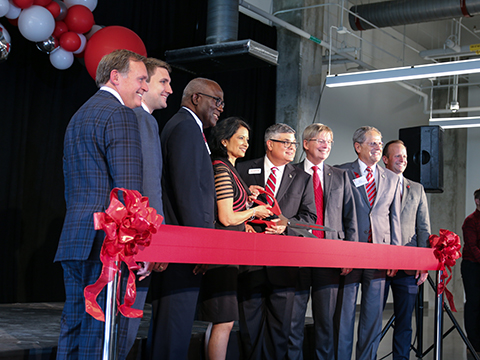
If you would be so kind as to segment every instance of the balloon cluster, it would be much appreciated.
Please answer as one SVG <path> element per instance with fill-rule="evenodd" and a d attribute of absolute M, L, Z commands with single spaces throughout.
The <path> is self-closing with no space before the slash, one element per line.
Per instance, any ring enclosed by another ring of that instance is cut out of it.
<path fill-rule="evenodd" d="M 56 68 L 62 70 L 69 68 L 73 63 L 75 57 L 85 57 L 85 64 L 90 75 L 95 79 L 96 69 L 101 58 L 112 51 L 118 49 L 127 49 L 146 56 L 146 49 L 141 39 L 132 30 L 119 26 L 104 27 L 95 24 L 94 17 L 92 11 L 97 7 L 97 0 L 0 0 L 0 18 L 5 16 L 12 25 L 18 26 L 19 32 L 28 40 L 34 42 L 39 50 L 49 55 L 51 64 Z M 0 24 L 0 62 L 7 59 L 11 45 L 10 36 L 5 28 Z"/>

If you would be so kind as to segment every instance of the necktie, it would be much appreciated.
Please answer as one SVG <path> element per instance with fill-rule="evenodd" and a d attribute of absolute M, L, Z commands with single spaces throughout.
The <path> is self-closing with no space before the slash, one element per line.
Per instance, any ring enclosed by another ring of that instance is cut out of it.
<path fill-rule="evenodd" d="M 324 221 L 323 196 L 323 191 L 321 182 L 317 171 L 319 166 L 312 166 L 313 174 L 313 184 L 314 188 L 315 202 L 317 214 L 317 219 L 316 224 L 320 225 L 324 225 Z M 319 238 L 324 238 L 325 234 L 324 231 L 313 230 L 313 234 Z"/>
<path fill-rule="evenodd" d="M 274 202 L 273 200 L 275 192 L 276 186 L 276 171 L 279 169 L 276 167 L 271 167 L 271 172 L 267 180 L 266 186 L 267 198 L 267 203 L 271 206 L 273 206 Z"/>
<path fill-rule="evenodd" d="M 367 182 L 366 187 L 367 194 L 370 205 L 371 206 L 373 206 L 376 194 L 376 190 L 375 179 L 372 173 L 372 170 L 369 166 L 365 169 L 367 170 L 367 174 L 366 178 Z"/>
<path fill-rule="evenodd" d="M 372 173 L 372 170 L 369 166 L 365 169 L 367 170 L 367 175 L 366 177 L 367 181 L 366 188 L 368 199 L 371 207 L 372 206 L 373 206 L 376 194 L 376 190 L 375 179 Z M 371 243 L 373 242 L 372 232 L 371 225 L 370 227 L 368 237 L 368 242 Z"/>

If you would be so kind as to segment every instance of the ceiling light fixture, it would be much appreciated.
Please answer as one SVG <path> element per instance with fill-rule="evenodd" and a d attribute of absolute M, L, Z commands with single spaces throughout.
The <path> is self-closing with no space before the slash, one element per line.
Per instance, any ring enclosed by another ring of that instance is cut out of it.
<path fill-rule="evenodd" d="M 445 129 L 464 128 L 480 127 L 480 116 L 475 116 L 471 117 L 463 117 L 441 118 L 429 118 L 429 125 L 436 125 L 440 126 Z"/>
<path fill-rule="evenodd" d="M 350 86 L 400 81 L 456 75 L 462 75 L 467 74 L 480 73 L 480 59 L 468 59 L 470 60 L 456 61 L 406 67 L 384 69 L 346 74 L 328 75 L 326 81 L 326 87 L 335 87 Z"/>

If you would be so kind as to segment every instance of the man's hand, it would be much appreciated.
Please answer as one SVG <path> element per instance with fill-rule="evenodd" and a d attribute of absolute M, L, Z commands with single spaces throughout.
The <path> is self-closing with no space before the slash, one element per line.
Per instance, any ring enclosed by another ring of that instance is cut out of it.
<path fill-rule="evenodd" d="M 205 274 L 205 273 L 208 269 L 209 265 L 207 264 L 200 264 L 196 265 L 193 271 L 194 274 L 197 275 L 201 273 L 201 274 Z"/>
<path fill-rule="evenodd" d="M 428 277 L 428 271 L 426 270 L 417 270 L 416 272 L 415 279 L 418 279 L 417 284 L 419 286 L 425 282 Z"/>
<path fill-rule="evenodd" d="M 248 233 L 256 233 L 256 232 L 252 226 L 248 224 L 245 224 L 245 231 Z"/>
<path fill-rule="evenodd" d="M 386 271 L 386 275 L 392 277 L 394 277 L 398 271 L 398 268 L 397 270 L 391 269 L 387 270 Z"/>
<path fill-rule="evenodd" d="M 345 276 L 349 274 L 353 269 L 354 268 L 341 268 L 341 272 L 340 274 L 341 276 Z"/>

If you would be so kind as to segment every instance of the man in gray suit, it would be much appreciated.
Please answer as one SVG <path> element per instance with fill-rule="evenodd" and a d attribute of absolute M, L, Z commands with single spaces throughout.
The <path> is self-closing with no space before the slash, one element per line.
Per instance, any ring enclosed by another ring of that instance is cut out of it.
<path fill-rule="evenodd" d="M 303 146 L 307 158 L 297 166 L 312 176 L 317 208 L 317 224 L 324 225 L 336 231 L 313 232 L 320 238 L 358 241 L 357 226 L 357 220 L 353 195 L 349 179 L 345 171 L 331 166 L 324 163 L 330 153 L 333 143 L 333 132 L 328 126 L 316 123 L 306 127 L 303 133 Z M 315 334 L 315 359 L 335 360 L 335 344 L 337 340 L 334 318 L 337 302 L 337 297 L 340 279 L 342 275 L 346 275 L 353 269 L 323 268 L 315 268 L 305 267 L 299 269 L 292 316 L 291 331 L 289 338 L 288 359 L 303 359 L 302 351 L 306 308 L 310 292 L 310 286 L 312 290 L 312 306 Z"/>
<path fill-rule="evenodd" d="M 353 143 L 358 159 L 353 162 L 344 164 L 339 167 L 347 171 L 355 201 L 356 206 L 359 241 L 367 243 L 401 245 L 401 233 L 400 210 L 401 205 L 399 177 L 393 173 L 380 167 L 376 166 L 382 155 L 383 142 L 380 131 L 373 127 L 365 126 L 356 130 L 353 136 Z M 338 359 L 351 359 L 353 344 L 356 302 L 359 285 L 362 284 L 361 306 L 358 327 L 358 338 L 356 346 L 356 360 L 376 359 L 376 354 L 380 340 L 386 274 L 394 274 L 395 270 L 371 269 L 355 269 L 342 279 L 338 296 L 341 303 L 341 314 L 338 347 Z"/>
<path fill-rule="evenodd" d="M 153 58 L 148 58 L 144 60 L 148 75 L 147 83 L 150 91 L 143 93 L 141 106 L 134 109 L 138 123 L 143 159 L 143 195 L 149 197 L 149 205 L 155 209 L 159 215 L 164 216 L 163 207 L 161 182 L 162 168 L 162 156 L 158 124 L 152 112 L 156 110 L 167 108 L 167 98 L 172 92 L 170 74 L 171 68 L 166 62 Z M 142 267 L 137 273 L 136 282 L 137 294 L 133 308 L 143 309 L 150 283 L 150 274 L 151 270 L 162 271 L 166 268 L 166 264 L 144 263 Z M 135 341 L 140 323 L 141 318 L 131 318 L 121 317 L 120 321 L 127 325 L 119 328 L 127 329 L 126 340 L 120 344 L 119 353 L 120 358 L 126 358 Z"/>
<path fill-rule="evenodd" d="M 402 198 L 401 203 L 402 240 L 401 245 L 405 246 L 426 247 L 430 232 L 430 224 L 427 200 L 423 186 L 404 177 L 403 173 L 407 165 L 407 150 L 402 140 L 392 140 L 385 145 L 382 158 L 386 168 L 399 175 Z M 408 360 L 409 356 L 412 332 L 412 314 L 415 304 L 418 287 L 428 278 L 428 270 L 421 271 L 399 270 L 395 277 L 386 277 L 385 302 L 388 296 L 389 286 L 393 289 L 395 324 L 393 336 L 393 360 Z"/>

